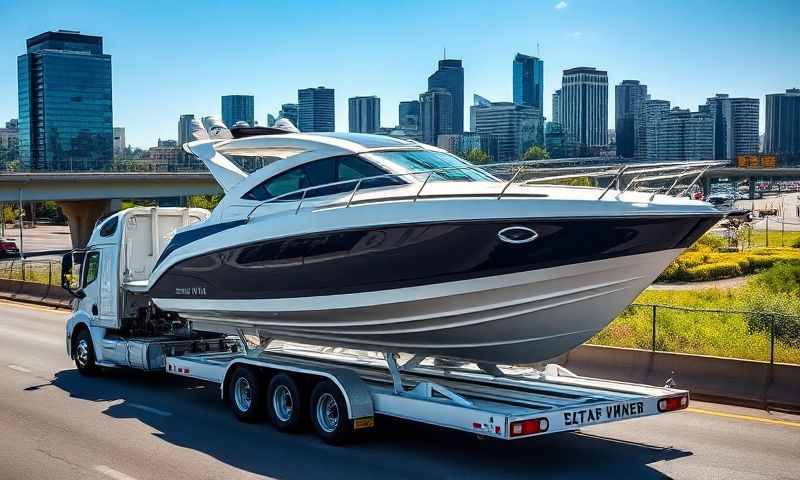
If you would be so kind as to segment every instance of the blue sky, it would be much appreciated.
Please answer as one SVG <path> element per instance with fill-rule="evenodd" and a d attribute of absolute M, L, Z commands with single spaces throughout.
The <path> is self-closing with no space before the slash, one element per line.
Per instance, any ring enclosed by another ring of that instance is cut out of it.
<path fill-rule="evenodd" d="M 743 1 L 601 1 L 597 0 L 459 1 L 330 1 L 280 2 L 239 0 L 235 2 L 187 1 L 0 1 L 0 121 L 17 115 L 16 56 L 24 52 L 24 39 L 47 30 L 72 29 L 104 37 L 105 51 L 113 56 L 114 125 L 126 127 L 128 143 L 143 147 L 155 145 L 156 138 L 176 138 L 178 116 L 183 113 L 219 114 L 221 94 L 255 94 L 256 119 L 263 124 L 268 113 L 276 113 L 281 103 L 296 102 L 296 89 L 322 85 L 336 89 L 337 130 L 347 130 L 347 97 L 378 94 L 382 103 L 382 125 L 396 125 L 398 101 L 417 98 L 446 46 L 448 57 L 464 59 L 467 110 L 474 92 L 496 101 L 511 99 L 511 62 L 516 51 L 536 55 L 538 42 L 545 69 L 545 116 L 550 116 L 550 94 L 560 86 L 561 70 L 577 66 L 593 66 L 608 70 L 611 85 L 609 121 L 613 124 L 613 85 L 629 78 L 645 82 L 654 98 L 668 99 L 676 106 L 695 108 L 716 92 L 760 98 L 763 131 L 764 95 L 800 86 L 800 11 L 796 0 Z"/>

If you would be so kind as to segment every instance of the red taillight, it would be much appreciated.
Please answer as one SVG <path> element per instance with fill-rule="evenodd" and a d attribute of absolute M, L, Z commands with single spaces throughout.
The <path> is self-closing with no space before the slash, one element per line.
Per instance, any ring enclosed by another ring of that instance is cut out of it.
<path fill-rule="evenodd" d="M 689 399 L 687 394 L 678 396 L 666 398 L 659 400 L 657 407 L 660 412 L 667 412 L 687 408 Z"/>
<path fill-rule="evenodd" d="M 549 421 L 545 418 L 541 418 L 539 419 L 530 419 L 511 423 L 510 430 L 510 436 L 512 437 L 528 435 L 544 432 L 549 428 Z"/>
<path fill-rule="evenodd" d="M 17 247 L 15 243 L 13 242 L 0 242 L 0 248 L 5 249 L 17 249 Z"/>

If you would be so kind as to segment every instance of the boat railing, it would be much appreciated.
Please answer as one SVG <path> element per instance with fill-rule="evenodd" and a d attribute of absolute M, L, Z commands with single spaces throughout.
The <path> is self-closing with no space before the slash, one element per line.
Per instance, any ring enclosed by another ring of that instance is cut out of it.
<path fill-rule="evenodd" d="M 410 176 L 422 179 L 419 187 L 413 195 L 391 196 L 374 199 L 375 202 L 406 199 L 416 204 L 431 179 L 435 177 L 444 181 L 476 180 L 466 174 L 458 178 L 452 176 L 452 172 L 476 171 L 487 181 L 503 182 L 503 186 L 495 198 L 501 200 L 512 185 L 551 184 L 569 185 L 569 180 L 582 179 L 610 179 L 596 200 L 602 200 L 612 189 L 621 194 L 631 189 L 639 190 L 650 184 L 658 185 L 647 189 L 652 193 L 649 200 L 653 200 L 658 193 L 669 195 L 678 190 L 677 196 L 687 195 L 709 168 L 725 165 L 725 162 L 711 161 L 633 163 L 595 166 L 549 167 L 553 163 L 535 160 L 526 161 L 478 165 L 468 164 L 456 166 L 378 175 L 334 182 L 298 189 L 264 200 L 252 208 L 246 217 L 248 221 L 257 210 L 267 204 L 290 201 L 298 201 L 294 214 L 298 214 L 303 204 L 309 198 L 309 192 L 352 185 L 343 208 L 350 208 L 358 192 L 366 184 L 384 179 L 399 179 Z M 686 178 L 692 178 L 688 184 L 681 186 L 680 181 Z"/>

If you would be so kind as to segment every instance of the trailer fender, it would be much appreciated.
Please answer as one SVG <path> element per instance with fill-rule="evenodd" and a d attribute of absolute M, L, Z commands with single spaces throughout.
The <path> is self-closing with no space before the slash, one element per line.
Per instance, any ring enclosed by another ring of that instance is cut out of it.
<path fill-rule="evenodd" d="M 290 361 L 266 360 L 245 357 L 233 360 L 227 366 L 223 381 L 220 385 L 222 398 L 225 399 L 225 394 L 228 381 L 234 369 L 239 365 L 248 365 L 277 372 L 279 371 L 330 379 L 340 390 L 347 405 L 349 419 L 355 419 L 374 416 L 372 397 L 366 384 L 354 371 L 344 368 L 313 367 L 294 365 Z"/>

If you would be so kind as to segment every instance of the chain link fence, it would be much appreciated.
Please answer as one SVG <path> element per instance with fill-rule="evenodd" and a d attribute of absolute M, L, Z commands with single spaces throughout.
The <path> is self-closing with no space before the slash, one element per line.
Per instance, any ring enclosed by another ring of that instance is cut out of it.
<path fill-rule="evenodd" d="M 60 285 L 61 263 L 59 260 L 23 260 L 17 259 L 0 261 L 0 279 L 7 280 L 15 280 L 41 284 Z"/>

